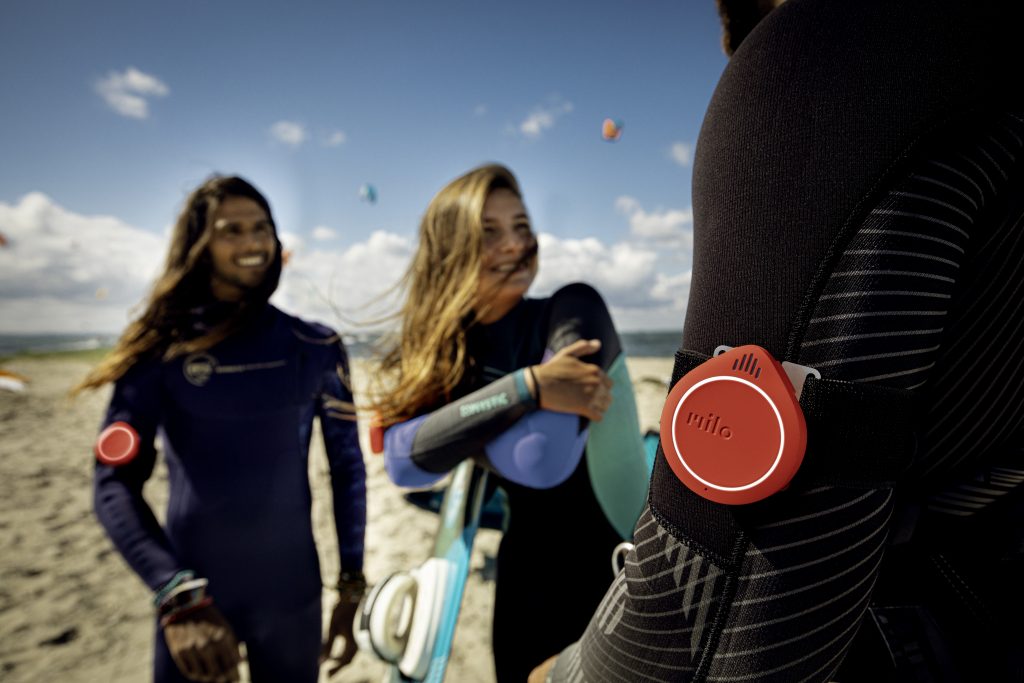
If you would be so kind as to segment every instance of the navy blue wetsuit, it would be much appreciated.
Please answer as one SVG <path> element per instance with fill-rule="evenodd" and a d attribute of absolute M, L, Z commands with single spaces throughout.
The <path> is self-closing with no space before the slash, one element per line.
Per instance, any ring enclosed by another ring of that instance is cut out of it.
<path fill-rule="evenodd" d="M 307 460 L 313 417 L 319 416 L 329 461 L 342 568 L 349 572 L 362 570 L 365 517 L 365 472 L 354 420 L 342 418 L 336 402 L 353 400 L 338 374 L 348 374 L 347 356 L 337 335 L 326 327 L 301 321 L 269 305 L 250 326 L 207 351 L 168 362 L 142 361 L 117 382 L 104 423 L 128 421 L 141 435 L 141 450 L 134 461 L 118 468 L 98 464 L 94 481 L 96 514 L 123 556 L 150 588 L 156 590 L 185 568 L 209 580 L 208 592 L 247 649 L 250 670 L 255 681 L 316 681 L 321 630 L 321 579 L 312 530 Z M 161 432 L 171 487 L 165 525 L 161 527 L 141 493 L 154 468 L 154 438 Z M 154 664 L 156 681 L 183 681 L 158 629 Z"/>
<path fill-rule="evenodd" d="M 507 493 L 511 512 L 498 554 L 498 576 L 493 631 L 494 652 L 498 681 L 525 681 L 532 668 L 570 643 L 584 626 L 613 577 L 608 558 L 620 539 L 595 491 L 601 484 L 592 481 L 595 464 L 591 453 L 581 458 L 588 421 L 576 416 L 540 410 L 522 381 L 522 368 L 536 364 L 579 339 L 602 339 L 601 351 L 583 359 L 609 369 L 623 355 L 619 341 L 601 297 L 587 285 L 567 286 L 548 299 L 525 299 L 497 323 L 472 327 L 468 333 L 468 350 L 473 362 L 453 401 L 417 418 L 390 427 L 384 436 L 387 472 L 398 485 L 421 486 L 437 480 L 464 458 L 473 457 L 497 472 L 500 485 Z M 520 465 L 533 459 L 532 447 L 537 440 L 548 441 L 543 457 L 571 463 L 557 484 L 543 488 L 521 484 L 523 471 L 513 472 L 497 463 Z M 520 458 L 509 454 L 517 450 L 498 440 L 503 435 L 516 437 Z M 640 501 L 633 515 L 635 521 L 646 489 L 646 477 L 640 483 Z M 522 428 L 533 419 L 533 430 Z"/>

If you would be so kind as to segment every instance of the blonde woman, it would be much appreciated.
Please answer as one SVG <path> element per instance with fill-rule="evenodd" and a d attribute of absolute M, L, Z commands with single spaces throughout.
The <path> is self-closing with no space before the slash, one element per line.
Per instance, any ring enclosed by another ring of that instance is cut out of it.
<path fill-rule="evenodd" d="M 511 512 L 499 551 L 493 640 L 498 681 L 524 681 L 532 668 L 573 641 L 584 627 L 612 578 L 608 559 L 615 545 L 631 533 L 646 491 L 647 472 L 641 449 L 597 448 L 596 442 L 613 443 L 621 430 L 639 447 L 639 430 L 619 340 L 602 298 L 589 286 L 574 283 L 543 299 L 524 299 L 538 269 L 537 241 L 515 176 L 501 165 L 485 165 L 450 182 L 431 200 L 421 224 L 418 249 L 403 282 L 408 294 L 400 313 L 402 326 L 399 342 L 383 359 L 383 375 L 394 383 L 375 403 L 382 426 L 386 469 L 394 482 L 404 486 L 429 486 L 465 458 L 474 458 L 492 470 L 507 493 Z"/>

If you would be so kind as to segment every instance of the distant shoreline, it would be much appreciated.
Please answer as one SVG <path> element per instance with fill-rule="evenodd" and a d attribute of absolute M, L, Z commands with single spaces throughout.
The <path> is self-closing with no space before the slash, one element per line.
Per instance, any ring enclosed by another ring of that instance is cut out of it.
<path fill-rule="evenodd" d="M 6 362 L 16 358 L 44 358 L 54 356 L 69 358 L 80 357 L 85 360 L 100 360 L 115 344 L 118 335 L 104 334 L 47 334 L 29 335 L 0 334 L 0 362 Z M 625 332 L 620 335 L 626 356 L 630 358 L 672 358 L 681 340 L 681 331 L 644 331 L 638 332 Z M 365 359 L 370 357 L 371 351 L 379 336 L 363 334 L 356 336 L 342 333 L 350 357 Z"/>

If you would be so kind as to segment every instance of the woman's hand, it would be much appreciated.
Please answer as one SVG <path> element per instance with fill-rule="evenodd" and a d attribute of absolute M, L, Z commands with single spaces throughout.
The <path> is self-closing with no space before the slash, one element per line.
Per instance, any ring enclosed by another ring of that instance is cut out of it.
<path fill-rule="evenodd" d="M 239 681 L 238 665 L 241 659 L 237 640 L 232 628 L 216 607 L 211 604 L 184 615 L 163 627 L 164 636 L 169 652 L 183 675 L 191 680 L 209 683 L 225 683 Z"/>
<path fill-rule="evenodd" d="M 598 365 L 582 361 L 579 357 L 591 355 L 601 349 L 600 340 L 579 340 L 560 350 L 548 362 L 531 367 L 531 372 L 526 373 L 527 377 L 532 373 L 538 387 L 530 387 L 539 398 L 540 407 L 547 410 L 576 414 L 594 421 L 600 421 L 611 402 L 611 388 L 613 383 Z"/>

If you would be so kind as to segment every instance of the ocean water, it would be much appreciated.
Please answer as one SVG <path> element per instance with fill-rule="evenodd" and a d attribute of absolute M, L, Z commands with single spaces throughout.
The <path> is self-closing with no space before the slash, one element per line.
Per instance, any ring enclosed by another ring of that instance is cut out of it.
<path fill-rule="evenodd" d="M 117 335 L 101 334 L 42 334 L 28 335 L 0 334 L 0 357 L 12 355 L 21 352 L 43 353 L 69 351 L 79 351 L 88 350 L 111 346 L 117 339 Z"/>
<path fill-rule="evenodd" d="M 626 332 L 619 334 L 627 357 L 665 357 L 672 358 L 679 347 L 682 339 L 682 330 L 668 331 Z"/>
<path fill-rule="evenodd" d="M 113 345 L 118 336 L 111 334 L 52 334 L 22 335 L 0 334 L 0 357 L 9 356 L 21 352 L 45 353 L 52 352 L 89 350 Z M 681 331 L 648 331 L 621 333 L 622 344 L 628 357 L 672 357 L 679 345 L 681 338 Z M 355 358 L 364 358 L 370 355 L 377 335 L 361 333 L 357 335 L 344 335 L 345 344 L 350 355 Z"/>

